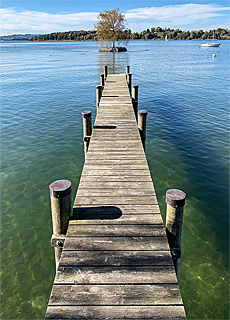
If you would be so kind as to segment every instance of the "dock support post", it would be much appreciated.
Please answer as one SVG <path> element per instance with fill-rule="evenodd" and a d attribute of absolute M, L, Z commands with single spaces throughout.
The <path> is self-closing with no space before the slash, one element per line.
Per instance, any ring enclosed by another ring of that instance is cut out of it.
<path fill-rule="evenodd" d="M 133 107 L 136 118 L 137 120 L 138 104 L 138 85 L 133 85 L 132 88 L 132 99 Z"/>
<path fill-rule="evenodd" d="M 97 86 L 96 87 L 96 101 L 97 109 L 98 109 L 101 97 L 102 97 L 102 87 L 103 86 L 99 85 Z"/>
<path fill-rule="evenodd" d="M 127 76 L 130 72 L 130 66 L 126 66 L 126 79 L 127 81 Z"/>
<path fill-rule="evenodd" d="M 130 94 L 131 96 L 131 82 L 132 74 L 128 73 L 127 76 L 127 82 Z"/>
<path fill-rule="evenodd" d="M 103 89 L 105 85 L 105 81 L 104 74 L 101 74 L 100 77 L 100 81 L 102 88 Z"/>
<path fill-rule="evenodd" d="M 144 150 L 145 150 L 146 133 L 146 125 L 147 115 L 147 111 L 143 110 L 140 110 L 138 113 L 138 126 L 142 142 Z"/>
<path fill-rule="evenodd" d="M 169 189 L 166 193 L 167 212 L 166 215 L 166 231 L 170 248 L 175 269 L 177 277 L 178 277 L 179 260 L 181 256 L 181 238 L 182 230 L 183 214 L 186 194 L 182 191 L 177 189 Z"/>
<path fill-rule="evenodd" d="M 104 76 L 105 80 L 106 80 L 108 73 L 108 67 L 106 66 L 104 66 Z"/>
<path fill-rule="evenodd" d="M 51 241 L 51 245 L 55 247 L 55 253 L 56 269 L 58 268 L 65 237 L 67 230 L 70 217 L 72 214 L 72 191 L 71 182 L 68 180 L 57 180 L 49 185 L 50 190 L 51 208 L 52 215 L 53 233 Z"/>
<path fill-rule="evenodd" d="M 82 111 L 83 123 L 83 132 L 84 148 L 85 156 L 88 150 L 91 136 L 92 132 L 92 126 L 91 115 L 91 111 L 84 111 L 83 113 Z"/>

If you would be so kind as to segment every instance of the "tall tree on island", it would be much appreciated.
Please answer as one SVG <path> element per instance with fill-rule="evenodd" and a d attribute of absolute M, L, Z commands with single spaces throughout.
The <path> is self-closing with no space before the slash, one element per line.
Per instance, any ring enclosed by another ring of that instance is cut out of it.
<path fill-rule="evenodd" d="M 98 43 L 102 45 L 108 47 L 112 42 L 112 48 L 115 48 L 115 42 L 122 42 L 126 41 L 126 43 L 128 42 L 127 35 L 128 35 L 128 31 L 125 26 L 125 14 L 123 14 L 119 12 L 119 8 L 111 10 L 105 10 L 102 12 L 100 12 L 97 18 L 97 22 L 95 25 L 95 29 L 97 30 L 98 38 Z"/>

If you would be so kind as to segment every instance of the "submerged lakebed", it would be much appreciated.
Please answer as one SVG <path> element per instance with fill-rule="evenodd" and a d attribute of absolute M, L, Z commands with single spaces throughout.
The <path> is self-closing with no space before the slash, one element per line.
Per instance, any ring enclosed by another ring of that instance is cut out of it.
<path fill-rule="evenodd" d="M 180 188 L 187 194 L 182 235 L 182 256 L 179 269 L 179 283 L 188 319 L 229 319 L 228 292 L 228 267 L 229 171 L 229 143 L 228 139 L 229 121 L 229 41 L 222 41 L 222 47 L 213 48 L 217 57 L 213 58 L 213 49 L 199 47 L 201 41 L 133 41 L 129 43 L 127 52 L 113 53 L 98 52 L 99 48 L 95 42 L 2 42 L 2 108 L 1 141 L 2 166 L 1 179 L 1 227 L 2 290 L 1 319 L 43 319 L 51 290 L 55 273 L 54 251 L 50 244 L 52 230 L 49 195 L 49 183 L 59 179 L 68 179 L 72 181 L 74 197 L 76 192 L 84 160 L 82 136 L 82 111 L 91 110 L 94 118 L 96 114 L 96 90 L 104 65 L 108 66 L 109 73 L 124 73 L 126 65 L 131 65 L 132 83 L 139 85 L 139 108 L 148 110 L 147 128 L 146 153 L 162 214 L 165 220 L 165 193 L 168 188 Z"/>

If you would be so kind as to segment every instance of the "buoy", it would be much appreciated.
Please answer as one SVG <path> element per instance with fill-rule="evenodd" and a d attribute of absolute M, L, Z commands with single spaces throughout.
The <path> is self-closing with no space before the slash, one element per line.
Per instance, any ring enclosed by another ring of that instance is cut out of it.
<path fill-rule="evenodd" d="M 216 54 L 213 54 L 213 57 L 216 57 Z"/>

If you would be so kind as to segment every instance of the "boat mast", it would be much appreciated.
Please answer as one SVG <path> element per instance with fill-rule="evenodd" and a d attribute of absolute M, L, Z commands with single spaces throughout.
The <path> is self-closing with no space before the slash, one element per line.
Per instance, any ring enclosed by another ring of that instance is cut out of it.
<path fill-rule="evenodd" d="M 214 20 L 213 33 L 213 43 L 214 41 L 214 34 L 215 30 L 214 32 L 215 28 L 215 22 Z"/>

